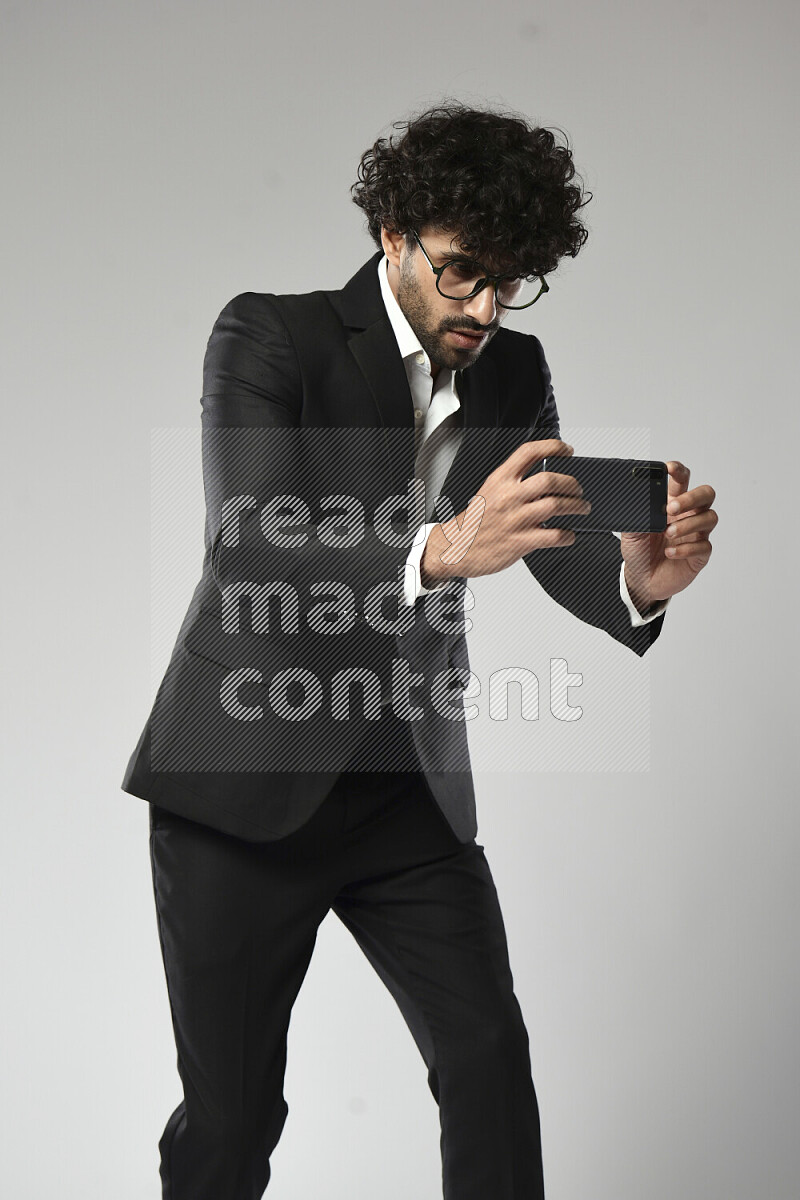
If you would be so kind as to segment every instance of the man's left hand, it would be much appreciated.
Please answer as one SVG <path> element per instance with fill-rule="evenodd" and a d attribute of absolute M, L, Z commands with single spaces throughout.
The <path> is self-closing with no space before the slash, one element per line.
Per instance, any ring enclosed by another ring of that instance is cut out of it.
<path fill-rule="evenodd" d="M 667 530 L 663 533 L 621 533 L 621 550 L 625 565 L 625 582 L 632 600 L 643 615 L 652 607 L 686 588 L 708 562 L 712 548 L 709 537 L 719 519 L 711 506 L 716 498 L 714 488 L 704 484 L 688 490 L 690 470 L 680 462 L 671 461 L 666 464 L 668 471 Z"/>

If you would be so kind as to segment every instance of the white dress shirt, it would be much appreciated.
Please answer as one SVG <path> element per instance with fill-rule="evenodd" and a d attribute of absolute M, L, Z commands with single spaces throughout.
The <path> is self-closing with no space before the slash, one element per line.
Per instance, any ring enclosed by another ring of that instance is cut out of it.
<path fill-rule="evenodd" d="M 388 280 L 388 260 L 385 255 L 378 265 L 381 293 L 403 361 L 414 407 L 415 439 L 415 477 L 425 482 L 425 522 L 419 527 L 406 560 L 403 598 L 407 605 L 414 605 L 416 599 L 432 590 L 422 585 L 420 563 L 428 537 L 437 523 L 428 521 L 441 488 L 460 445 L 463 436 L 460 400 L 457 393 L 455 372 L 442 366 L 434 383 L 430 360 L 398 304 Z M 623 562 L 620 573 L 620 595 L 629 612 L 632 627 L 644 625 L 659 616 L 667 606 L 666 601 L 643 617 L 632 602 L 625 582 Z M 435 585 L 436 589 L 446 586 L 446 579 Z"/>

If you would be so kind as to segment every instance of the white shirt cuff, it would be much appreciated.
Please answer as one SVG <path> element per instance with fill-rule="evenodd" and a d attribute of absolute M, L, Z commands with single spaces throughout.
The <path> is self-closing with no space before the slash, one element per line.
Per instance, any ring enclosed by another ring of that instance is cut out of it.
<path fill-rule="evenodd" d="M 621 566 L 620 577 L 620 597 L 628 609 L 630 615 L 632 627 L 638 627 L 649 623 L 664 612 L 670 600 L 663 601 L 652 611 L 643 616 L 639 612 L 630 597 L 625 580 L 625 566 L 624 561 Z"/>
<path fill-rule="evenodd" d="M 428 538 L 431 532 L 439 522 L 433 522 L 421 525 L 417 531 L 405 564 L 403 599 L 406 605 L 413 606 L 417 598 L 431 591 L 439 589 L 447 584 L 447 579 L 442 580 L 432 588 L 425 588 L 421 582 L 421 561 Z"/>

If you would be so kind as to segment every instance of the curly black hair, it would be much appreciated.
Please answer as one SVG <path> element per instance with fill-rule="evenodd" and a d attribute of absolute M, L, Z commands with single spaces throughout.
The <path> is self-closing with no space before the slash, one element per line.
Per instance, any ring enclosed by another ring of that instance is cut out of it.
<path fill-rule="evenodd" d="M 400 137 L 379 138 L 361 157 L 357 182 L 350 188 L 354 203 L 366 213 L 368 231 L 379 247 L 381 226 L 405 234 L 429 225 L 440 231 L 455 232 L 463 254 L 505 274 L 529 277 L 551 273 L 563 256 L 575 257 L 587 239 L 588 231 L 575 215 L 590 200 L 576 172 L 566 135 L 558 129 L 566 144 L 561 145 L 549 129 L 533 126 L 518 114 L 471 108 L 457 101 L 447 100 L 407 121 L 395 122 L 392 129 L 404 131 Z"/>

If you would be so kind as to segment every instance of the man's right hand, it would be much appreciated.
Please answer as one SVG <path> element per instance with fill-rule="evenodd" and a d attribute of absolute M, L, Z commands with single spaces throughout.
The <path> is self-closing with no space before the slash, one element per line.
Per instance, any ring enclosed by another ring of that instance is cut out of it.
<path fill-rule="evenodd" d="M 527 478 L 522 477 L 545 457 L 572 455 L 574 449 L 562 440 L 524 442 L 487 478 L 466 509 L 444 524 L 438 524 L 430 533 L 421 562 L 421 581 L 424 587 L 432 588 L 450 576 L 474 577 L 499 572 L 532 550 L 571 545 L 575 540 L 575 531 L 540 527 L 543 521 L 562 515 L 588 513 L 592 505 L 582 499 L 582 488 L 572 476 L 549 472 L 539 472 Z"/>

